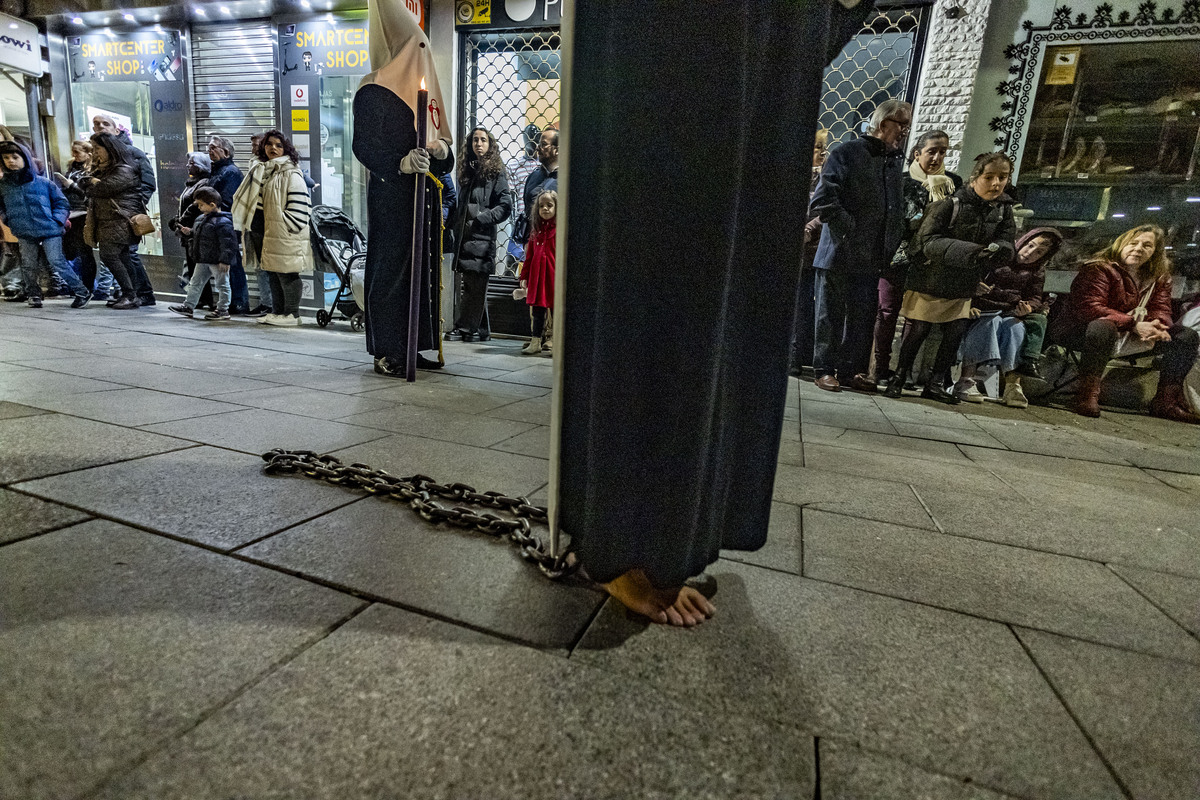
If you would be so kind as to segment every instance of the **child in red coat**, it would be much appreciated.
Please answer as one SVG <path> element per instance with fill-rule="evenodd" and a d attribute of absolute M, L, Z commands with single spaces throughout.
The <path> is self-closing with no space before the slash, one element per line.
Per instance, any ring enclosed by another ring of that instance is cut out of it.
<path fill-rule="evenodd" d="M 546 326 L 548 311 L 553 308 L 554 297 L 557 195 L 556 191 L 545 191 L 538 195 L 534 203 L 531 235 L 526 247 L 526 255 L 521 283 L 526 291 L 525 301 L 531 307 L 532 319 L 532 339 L 522 350 L 522 354 L 537 354 L 541 352 L 548 337 Z"/>

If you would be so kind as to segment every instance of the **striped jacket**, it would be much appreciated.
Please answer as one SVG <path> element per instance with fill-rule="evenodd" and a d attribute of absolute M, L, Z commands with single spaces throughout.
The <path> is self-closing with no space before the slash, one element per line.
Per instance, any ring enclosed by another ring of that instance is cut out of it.
<path fill-rule="evenodd" d="M 234 196 L 231 209 L 235 230 L 249 231 L 256 211 L 263 211 L 264 229 L 261 263 L 256 263 L 254 248 L 245 247 L 244 264 L 271 272 L 286 273 L 300 273 L 312 270 L 309 222 L 311 203 L 309 191 L 299 168 L 286 156 L 256 164 L 245 178 Z"/>

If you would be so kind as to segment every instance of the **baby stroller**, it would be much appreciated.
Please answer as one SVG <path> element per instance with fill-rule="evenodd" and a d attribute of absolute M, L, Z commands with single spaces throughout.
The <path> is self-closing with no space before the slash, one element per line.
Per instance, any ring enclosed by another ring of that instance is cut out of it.
<path fill-rule="evenodd" d="M 337 275 L 340 283 L 330 309 L 317 310 L 316 320 L 319 327 L 326 327 L 333 319 L 333 312 L 337 311 L 350 320 L 350 326 L 353 331 L 365 330 L 363 287 L 366 252 L 366 239 L 354 222 L 337 207 L 318 205 L 311 208 L 310 223 L 310 234 L 316 269 Z"/>

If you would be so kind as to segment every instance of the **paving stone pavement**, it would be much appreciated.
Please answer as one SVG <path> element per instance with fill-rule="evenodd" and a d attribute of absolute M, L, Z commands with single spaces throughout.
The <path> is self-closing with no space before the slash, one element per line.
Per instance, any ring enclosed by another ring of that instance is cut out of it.
<path fill-rule="evenodd" d="M 717 617 L 694 632 L 650 627 L 581 582 L 549 584 L 501 543 L 475 534 L 432 527 L 395 503 L 297 477 L 264 475 L 257 455 L 269 447 L 326 450 L 400 474 L 419 473 L 546 501 L 552 358 L 521 356 L 516 341 L 445 345 L 447 367 L 410 384 L 373 374 L 361 337 L 340 325 L 269 331 L 242 319 L 218 324 L 183 319 L 158 308 L 124 313 L 51 301 L 41 310 L 0 303 L 0 798 L 32 798 L 870 798 L 1179 798 L 1200 797 L 1200 431 L 1131 413 L 1084 420 L 1056 407 L 955 406 L 847 392 L 832 394 L 792 379 L 767 546 L 754 553 L 725 551 L 700 585 L 716 591 Z"/>

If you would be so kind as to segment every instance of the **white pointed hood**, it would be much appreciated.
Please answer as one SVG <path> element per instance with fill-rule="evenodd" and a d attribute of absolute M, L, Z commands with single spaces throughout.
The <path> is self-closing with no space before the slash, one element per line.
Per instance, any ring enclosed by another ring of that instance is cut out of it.
<path fill-rule="evenodd" d="M 429 95 L 429 103 L 426 110 L 428 139 L 442 138 L 452 143 L 452 136 L 430 45 L 416 18 L 402 0 L 369 0 L 369 52 L 372 72 L 365 76 L 360 85 L 375 83 L 390 90 L 417 113 L 417 94 L 423 76 Z"/>

